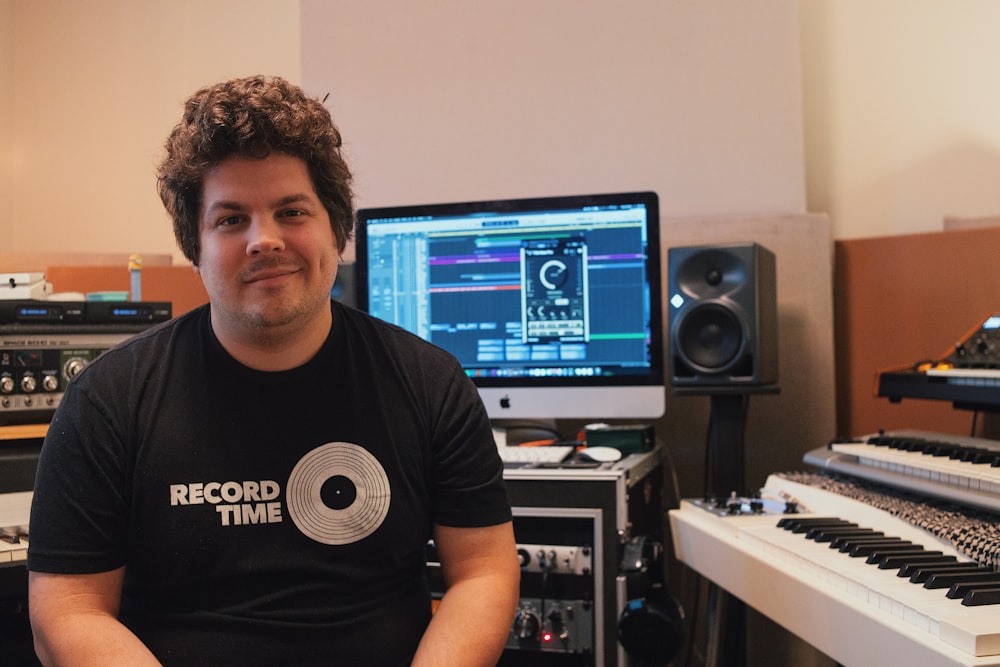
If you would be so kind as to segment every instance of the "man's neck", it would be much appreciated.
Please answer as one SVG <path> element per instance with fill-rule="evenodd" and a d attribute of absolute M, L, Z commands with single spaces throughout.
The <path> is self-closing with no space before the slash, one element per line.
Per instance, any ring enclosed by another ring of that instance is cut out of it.
<path fill-rule="evenodd" d="M 327 339 L 332 323 L 332 315 L 328 307 L 322 315 L 306 325 L 298 324 L 255 330 L 239 329 L 234 331 L 224 326 L 220 326 L 213 316 L 212 320 L 213 330 L 220 343 L 229 354 L 245 366 L 262 371 L 282 371 L 298 367 L 306 363 L 315 356 Z"/>

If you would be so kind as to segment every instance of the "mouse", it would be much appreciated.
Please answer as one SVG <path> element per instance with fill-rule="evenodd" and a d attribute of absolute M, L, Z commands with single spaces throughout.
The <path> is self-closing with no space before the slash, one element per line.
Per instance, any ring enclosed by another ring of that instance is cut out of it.
<path fill-rule="evenodd" d="M 623 457 L 621 451 L 613 447 L 599 446 L 593 446 L 578 450 L 578 455 L 582 458 L 598 462 L 612 462 L 620 460 Z"/>

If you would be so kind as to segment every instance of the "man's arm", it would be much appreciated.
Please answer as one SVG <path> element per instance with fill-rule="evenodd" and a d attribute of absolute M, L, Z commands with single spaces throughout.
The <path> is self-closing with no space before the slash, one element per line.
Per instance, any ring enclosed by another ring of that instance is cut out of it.
<path fill-rule="evenodd" d="M 44 665 L 104 666 L 121 665 L 160 665 L 157 660 L 134 634 L 117 620 L 124 573 L 124 567 L 109 572 L 80 575 L 52 574 L 33 571 L 29 573 L 29 609 L 36 653 Z"/>
<path fill-rule="evenodd" d="M 520 575 L 512 524 L 508 522 L 496 526 L 477 528 L 460 528 L 435 526 L 434 538 L 447 589 L 424 635 L 413 661 L 413 667 L 461 666 L 466 667 L 493 667 L 497 662 L 505 645 L 517 607 Z"/>

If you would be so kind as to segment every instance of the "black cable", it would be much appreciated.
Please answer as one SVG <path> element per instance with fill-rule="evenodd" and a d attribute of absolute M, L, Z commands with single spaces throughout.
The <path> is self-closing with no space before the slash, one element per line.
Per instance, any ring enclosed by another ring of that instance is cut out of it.
<path fill-rule="evenodd" d="M 707 428 L 703 449 L 704 453 L 702 489 L 701 497 L 706 498 L 709 492 L 709 481 L 711 478 L 711 456 L 710 447 L 712 434 L 711 428 Z"/>

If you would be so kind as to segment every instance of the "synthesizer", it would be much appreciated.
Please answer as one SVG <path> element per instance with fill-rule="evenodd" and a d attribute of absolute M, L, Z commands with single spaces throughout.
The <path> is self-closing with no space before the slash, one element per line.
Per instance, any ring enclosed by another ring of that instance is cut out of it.
<path fill-rule="evenodd" d="M 939 357 L 883 371 L 878 374 L 877 394 L 894 402 L 907 398 L 912 398 L 951 401 L 957 408 L 992 411 L 1000 410 L 1000 314 L 993 314 L 984 319 L 955 343 L 952 348 Z"/>
<path fill-rule="evenodd" d="M 900 430 L 879 433 L 844 441 L 834 441 L 826 446 L 806 453 L 803 461 L 825 471 L 839 473 L 869 480 L 929 497 L 947 500 L 1000 513 L 1000 441 L 915 430 Z"/>
<path fill-rule="evenodd" d="M 815 473 L 771 474 L 759 499 L 745 503 L 684 501 L 669 516 L 677 559 L 844 665 L 910 666 L 916 664 L 981 666 L 1000 665 L 1000 584 L 995 564 L 976 561 L 981 545 L 962 542 L 961 535 L 986 535 L 986 541 L 996 543 L 995 515 L 946 505 L 927 504 L 917 495 L 885 493 L 878 484 L 840 480 Z M 822 520 L 829 534 L 797 528 Z"/>

